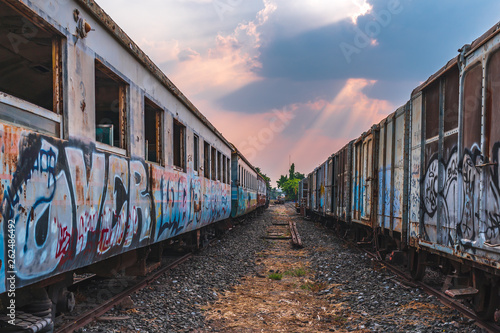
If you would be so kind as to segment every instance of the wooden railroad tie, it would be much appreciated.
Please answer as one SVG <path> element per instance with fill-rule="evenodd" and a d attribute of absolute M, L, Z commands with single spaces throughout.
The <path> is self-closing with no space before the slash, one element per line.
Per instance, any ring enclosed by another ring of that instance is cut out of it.
<path fill-rule="evenodd" d="M 294 247 L 303 248 L 303 245 L 299 234 L 296 227 L 296 223 L 292 221 L 289 221 L 289 226 L 292 240 L 292 244 Z"/>

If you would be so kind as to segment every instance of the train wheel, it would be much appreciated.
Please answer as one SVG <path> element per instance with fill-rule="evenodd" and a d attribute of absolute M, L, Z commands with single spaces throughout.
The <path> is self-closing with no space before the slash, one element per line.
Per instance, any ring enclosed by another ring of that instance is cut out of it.
<path fill-rule="evenodd" d="M 473 308 L 479 318 L 483 320 L 489 320 L 493 318 L 495 312 L 498 305 L 498 296 L 499 288 L 498 281 L 492 279 L 488 279 L 483 272 L 475 270 L 474 273 L 474 277 L 476 288 L 479 291 L 477 295 L 473 297 L 472 302 Z"/>
<path fill-rule="evenodd" d="M 412 278 L 419 281 L 422 280 L 425 275 L 426 263 L 426 256 L 427 258 L 426 252 L 422 251 L 418 253 L 415 248 L 411 248 L 409 252 L 408 259 L 408 265 Z"/>

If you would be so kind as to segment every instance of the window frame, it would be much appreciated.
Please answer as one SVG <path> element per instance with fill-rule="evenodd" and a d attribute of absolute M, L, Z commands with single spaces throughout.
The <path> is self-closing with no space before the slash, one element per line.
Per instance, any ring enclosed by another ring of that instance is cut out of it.
<path fill-rule="evenodd" d="M 116 82 L 118 86 L 118 136 L 119 146 L 111 145 L 97 140 L 97 107 L 94 108 L 95 117 L 94 120 L 94 126 L 95 132 L 94 137 L 96 144 L 99 148 L 123 155 L 126 155 L 128 147 L 128 137 L 129 133 L 128 122 L 128 110 L 129 84 L 110 66 L 100 58 L 97 55 L 94 60 L 94 93 L 96 96 L 97 86 L 96 74 L 98 70 L 110 79 Z M 95 99 L 95 105 L 97 105 L 97 99 Z"/>
<path fill-rule="evenodd" d="M 172 160 L 174 169 L 184 172 L 186 171 L 186 126 L 182 122 L 177 119 L 173 119 L 172 126 L 172 133 L 173 137 L 172 142 L 172 148 L 173 158 Z M 178 133 L 178 139 L 177 137 L 176 128 L 180 129 Z M 179 159 L 179 161 L 175 160 Z"/>
<path fill-rule="evenodd" d="M 144 133 L 145 155 L 145 161 L 164 166 L 164 157 L 163 159 L 164 151 L 163 137 L 164 117 L 164 109 L 162 108 L 150 98 L 145 95 L 143 100 L 144 104 Z M 146 122 L 147 112 L 146 108 L 149 104 L 149 107 L 154 109 L 156 126 L 155 127 L 156 132 L 155 134 L 155 138 L 157 141 L 155 144 L 156 148 L 157 161 L 152 161 L 148 159 L 148 143 L 146 139 Z"/>

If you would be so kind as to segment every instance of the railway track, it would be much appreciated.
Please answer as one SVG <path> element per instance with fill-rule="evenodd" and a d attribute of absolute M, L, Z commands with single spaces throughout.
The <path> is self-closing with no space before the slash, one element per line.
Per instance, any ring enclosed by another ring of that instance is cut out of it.
<path fill-rule="evenodd" d="M 424 291 L 429 295 L 436 297 L 442 304 L 458 311 L 462 314 L 470 319 L 474 320 L 477 326 L 486 330 L 489 332 L 500 332 L 500 326 L 494 323 L 482 320 L 475 314 L 473 310 L 463 304 L 459 301 L 448 296 L 444 293 L 423 282 L 412 279 L 409 274 L 398 267 L 386 261 L 381 259 L 379 255 L 368 250 L 351 241 L 338 237 L 343 241 L 365 253 L 376 262 L 388 269 L 398 277 L 403 284 L 413 287 L 422 289 Z"/>
<path fill-rule="evenodd" d="M 118 304 L 128 296 L 144 288 L 162 276 L 166 272 L 188 260 L 194 255 L 192 253 L 188 253 L 173 262 L 162 267 L 121 292 L 111 297 L 109 300 L 105 301 L 96 307 L 85 312 L 76 318 L 60 327 L 55 330 L 56 333 L 69 333 L 83 327 L 91 322 L 98 317 L 101 316 L 114 306 Z"/>

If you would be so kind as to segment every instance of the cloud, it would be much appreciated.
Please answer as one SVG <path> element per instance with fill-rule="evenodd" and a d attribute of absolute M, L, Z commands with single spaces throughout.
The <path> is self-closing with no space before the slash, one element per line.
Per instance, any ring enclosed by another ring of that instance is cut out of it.
<path fill-rule="evenodd" d="M 313 0 L 306 1 L 298 0 L 273 0 L 278 9 L 270 22 L 272 24 L 280 27 L 279 31 L 275 31 L 283 36 L 291 37 L 301 33 L 319 28 L 345 19 L 356 20 L 358 16 L 365 14 L 370 11 L 371 7 L 367 0 L 335 1 Z"/>
<path fill-rule="evenodd" d="M 209 99 L 213 100 L 240 88 L 248 84 L 260 80 L 255 73 L 255 68 L 260 68 L 260 62 L 258 61 L 260 42 L 259 28 L 266 23 L 269 17 L 276 8 L 271 1 L 265 0 L 265 7 L 258 12 L 254 20 L 238 24 L 232 33 L 225 35 L 221 33 L 216 36 L 214 46 L 202 54 L 190 49 L 182 50 L 178 56 L 181 61 L 169 70 L 169 75 L 182 91 L 189 91 L 189 96 L 194 100 L 196 104 Z"/>
<path fill-rule="evenodd" d="M 269 78 L 264 80 L 259 80 L 252 82 L 237 90 L 225 95 L 216 102 L 221 108 L 246 113 L 264 113 L 271 109 L 280 109 L 288 105 L 298 103 L 305 103 L 312 100 L 319 99 L 327 99 L 335 95 L 342 89 L 345 84 L 346 80 L 324 80 L 310 81 L 306 83 L 279 78 Z"/>

